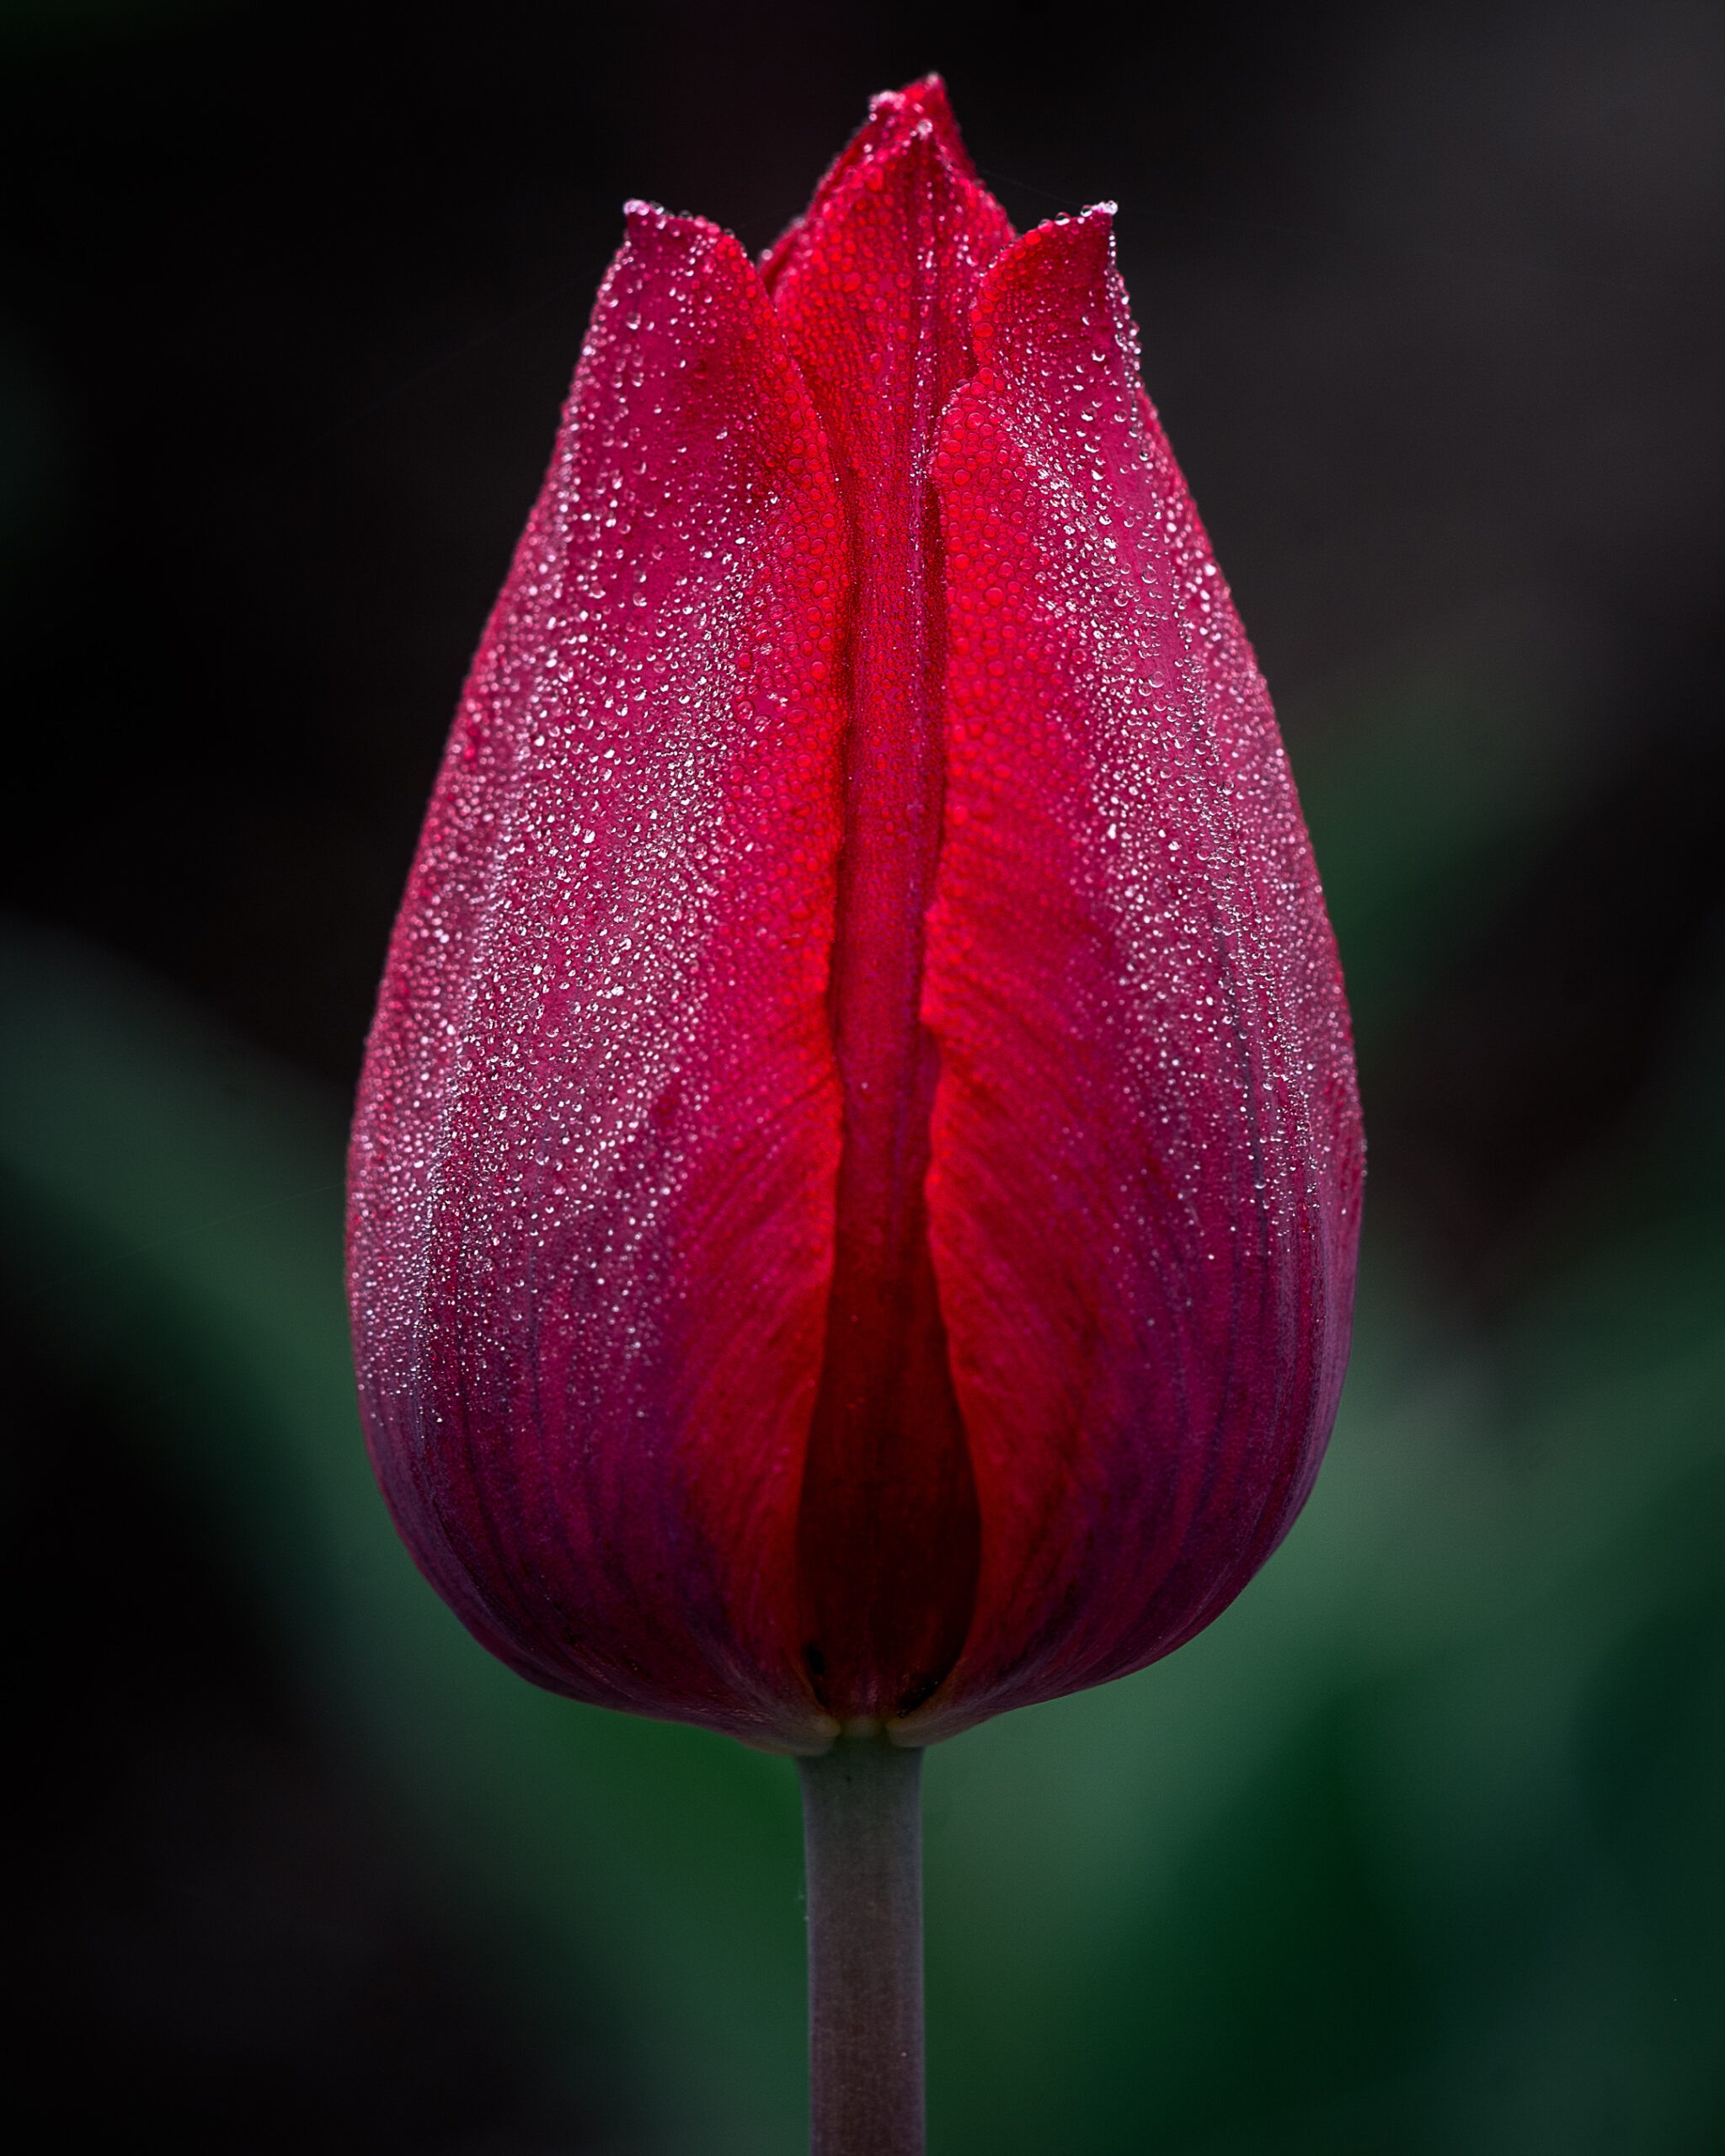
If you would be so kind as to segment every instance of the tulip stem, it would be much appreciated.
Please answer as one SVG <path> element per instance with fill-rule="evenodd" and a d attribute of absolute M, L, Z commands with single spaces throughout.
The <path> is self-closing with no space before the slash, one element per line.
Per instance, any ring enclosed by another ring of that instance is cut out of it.
<path fill-rule="evenodd" d="M 841 1738 L 826 1754 L 800 1760 L 804 1806 L 809 1939 L 812 2156 L 923 2156 L 925 2140 L 922 1935 L 920 1794 L 921 1753 L 879 1738 Z"/>

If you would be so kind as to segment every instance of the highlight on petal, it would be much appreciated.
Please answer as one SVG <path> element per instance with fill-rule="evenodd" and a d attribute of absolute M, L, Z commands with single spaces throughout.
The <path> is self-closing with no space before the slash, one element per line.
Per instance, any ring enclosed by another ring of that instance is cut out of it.
<path fill-rule="evenodd" d="M 804 1673 L 793 1533 L 831 1269 L 841 1103 L 825 1005 L 841 825 L 837 634 L 847 568 L 841 510 L 820 426 L 756 273 L 734 240 L 705 223 L 632 205 L 628 237 L 604 284 L 547 482 L 468 682 L 393 947 L 355 1129 L 350 1267 L 362 1396 L 375 1461 L 404 1535 L 435 1582 L 487 1645 L 537 1681 L 587 1700 L 702 1722 L 790 1749 L 824 1744 L 833 1729 Z"/>
<path fill-rule="evenodd" d="M 1332 1417 L 1345 1357 L 1361 1166 L 1345 1003 L 1308 845 L 1261 677 L 1137 373 L 1135 341 L 1114 264 L 1106 210 L 1029 232 L 988 272 L 973 318 L 978 371 L 951 401 L 936 470 L 944 534 L 949 641 L 945 835 L 929 924 L 923 1016 L 939 1047 L 928 1201 L 935 1268 L 979 1502 L 982 1544 L 975 1622 L 957 1668 L 903 1734 L 922 1742 L 996 1711 L 1123 1673 L 1168 1651 L 1218 1614 L 1274 1547 L 1304 1500 Z"/>
<path fill-rule="evenodd" d="M 936 1057 L 920 1017 L 924 917 L 932 897 L 943 822 L 945 600 L 929 479 L 943 410 L 973 366 L 969 322 L 982 270 L 1011 239 L 1010 226 L 971 174 L 937 83 L 878 103 L 870 123 L 833 171 L 782 258 L 772 291 L 777 314 L 822 419 L 852 536 L 853 567 L 846 611 L 844 815 L 829 1007 L 843 1097 L 843 1146 L 836 1199 L 836 1261 L 822 1374 L 809 1439 L 798 1534 L 809 1668 L 823 1699 L 847 1722 L 889 1718 L 927 1697 L 953 1663 L 970 1623 L 976 1575 L 976 1503 L 931 1263 L 924 1195 Z"/>

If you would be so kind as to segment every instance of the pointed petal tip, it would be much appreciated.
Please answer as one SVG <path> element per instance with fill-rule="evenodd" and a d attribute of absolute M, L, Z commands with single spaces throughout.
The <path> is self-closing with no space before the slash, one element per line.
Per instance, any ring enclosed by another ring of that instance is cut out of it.
<path fill-rule="evenodd" d="M 617 260 L 630 255 L 646 259 L 663 259 L 686 254 L 713 259 L 729 250 L 747 260 L 740 243 L 724 227 L 697 214 L 672 212 L 660 204 L 640 198 L 631 198 L 624 203 L 625 231 Z"/>
<path fill-rule="evenodd" d="M 711 237 L 724 237 L 723 228 L 700 215 L 672 212 L 659 203 L 641 198 L 630 198 L 622 205 L 628 235 L 631 239 L 645 233 L 676 232 Z"/>
<path fill-rule="evenodd" d="M 924 118 L 956 131 L 955 123 L 944 81 L 939 72 L 932 72 L 900 87 L 876 93 L 869 101 L 870 119 L 890 118 L 902 114 Z"/>
<path fill-rule="evenodd" d="M 870 98 L 868 109 L 871 119 L 895 116 L 901 112 L 923 114 L 932 118 L 944 118 L 950 125 L 953 115 L 944 82 L 939 72 L 931 72 L 899 88 L 879 92 Z"/>
<path fill-rule="evenodd" d="M 882 91 L 870 99 L 867 117 L 820 182 L 806 211 L 757 259 L 768 290 L 772 289 L 812 226 L 838 189 L 863 168 L 874 168 L 915 137 L 933 141 L 941 157 L 970 185 L 980 189 L 980 179 L 965 147 L 951 107 L 943 77 L 932 72 L 898 88 Z"/>
<path fill-rule="evenodd" d="M 1018 252 L 1028 252 L 1048 244 L 1063 234 L 1111 236 L 1118 212 L 1118 205 L 1109 200 L 1089 205 L 1079 211 L 1062 214 L 1033 227 L 1023 235 Z"/>
<path fill-rule="evenodd" d="M 1071 295 L 1075 288 L 1106 289 L 1119 283 L 1114 237 L 1118 205 L 1106 200 L 1042 222 L 1023 234 L 991 264 L 985 272 L 971 321 L 980 367 L 991 368 L 1001 329 L 1002 310 L 1010 310 L 1051 279 Z"/>
<path fill-rule="evenodd" d="M 971 180 L 978 177 L 963 140 L 943 76 L 932 72 L 900 88 L 879 93 L 870 101 L 868 125 L 880 131 L 879 147 L 888 147 L 902 132 L 920 131 L 930 133 Z"/>

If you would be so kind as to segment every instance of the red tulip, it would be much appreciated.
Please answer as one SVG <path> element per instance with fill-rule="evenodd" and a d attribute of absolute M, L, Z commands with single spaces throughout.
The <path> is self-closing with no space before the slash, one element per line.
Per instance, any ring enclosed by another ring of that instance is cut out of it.
<path fill-rule="evenodd" d="M 1335 1409 L 1349 1329 L 1362 1153 L 1343 993 L 1308 844 L 1263 681 L 1139 375 L 1105 207 L 1016 236 L 968 161 L 937 81 L 886 97 L 761 267 L 712 224 L 637 204 L 599 299 L 550 470 L 467 686 L 394 937 L 360 1092 L 352 1159 L 351 1291 L 364 1413 L 377 1470 L 415 1558 L 477 1636 L 525 1676 L 569 1695 L 814 1753 L 842 1728 L 881 1727 L 909 1745 L 1146 1664 L 1212 1620 L 1276 1546 L 1309 1491 Z"/>

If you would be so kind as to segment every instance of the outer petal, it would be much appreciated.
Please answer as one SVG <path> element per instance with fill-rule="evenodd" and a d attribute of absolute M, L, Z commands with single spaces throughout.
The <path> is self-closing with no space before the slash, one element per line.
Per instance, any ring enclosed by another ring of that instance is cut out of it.
<path fill-rule="evenodd" d="M 983 1556 L 975 1618 L 959 1667 L 903 1734 L 921 1742 L 997 1711 L 1119 1675 L 1169 1651 L 1221 1610 L 1276 1544 L 1308 1490 L 1335 1410 L 1350 1316 L 1362 1154 L 1344 1001 L 1309 847 L 1262 680 L 1136 371 L 1135 342 L 1113 264 L 1108 213 L 1030 232 L 989 274 L 975 314 L 978 372 L 953 401 L 937 472 L 948 556 L 951 643 L 946 839 L 930 923 L 923 1012 L 941 1047 L 928 1197 L 934 1258 L 980 1508 Z"/>
<path fill-rule="evenodd" d="M 376 1463 L 404 1536 L 425 1571 L 484 1643 L 534 1679 L 582 1699 L 712 1725 L 766 1744 L 820 1748 L 833 1727 L 807 1688 L 795 1597 L 794 1520 L 831 1267 L 840 1099 L 823 1005 L 833 926 L 840 728 L 833 653 L 846 563 L 839 504 L 821 435 L 755 269 L 716 228 L 633 205 L 628 237 L 602 289 L 549 475 L 474 666 L 398 926 L 362 1086 L 352 1159 L 351 1279 L 363 1406 Z"/>

